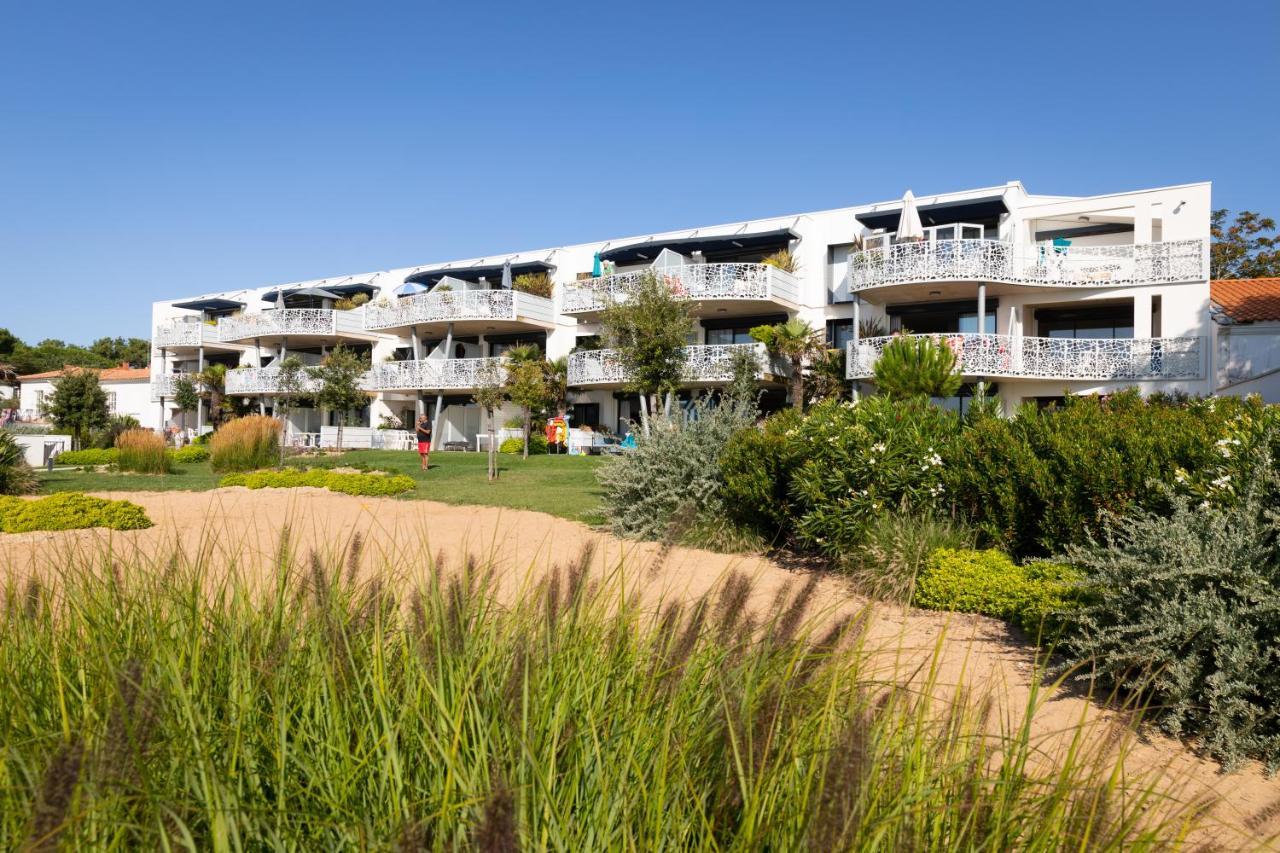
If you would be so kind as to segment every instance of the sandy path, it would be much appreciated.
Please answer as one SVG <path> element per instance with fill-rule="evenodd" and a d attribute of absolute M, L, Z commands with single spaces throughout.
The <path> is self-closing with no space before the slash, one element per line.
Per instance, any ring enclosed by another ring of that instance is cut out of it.
<path fill-rule="evenodd" d="M 779 590 L 808 578 L 762 558 L 730 556 L 683 548 L 672 548 L 658 563 L 658 545 L 622 541 L 579 524 L 538 513 L 482 507 L 460 507 L 430 502 L 351 497 L 313 489 L 251 491 L 234 487 L 206 492 L 122 493 L 101 495 L 128 499 L 144 506 L 157 526 L 143 532 L 78 531 L 0 536 L 0 568 L 11 576 L 58 567 L 64 550 L 79 543 L 107 543 L 125 558 L 134 551 L 153 555 L 179 542 L 189 554 L 199 549 L 252 566 L 270 563 L 286 522 L 299 552 L 341 549 L 356 531 L 365 539 L 364 571 L 390 566 L 410 574 L 425 570 L 429 555 L 441 553 L 455 566 L 467 552 L 494 562 L 513 591 L 552 566 L 568 563 L 592 542 L 599 572 L 624 564 L 650 597 L 693 599 L 714 588 L 730 571 L 742 571 L 754 580 L 751 605 L 761 612 L 769 609 Z M 886 675 L 911 671 L 930 658 L 944 632 L 939 682 L 950 685 L 964 683 L 977 689 L 996 688 L 1005 708 L 1016 714 L 1030 695 L 1035 651 L 1010 633 L 1003 623 L 989 619 L 874 606 L 868 629 L 868 645 L 880 650 Z M 1280 778 L 1268 779 L 1255 764 L 1224 776 L 1213 762 L 1198 758 L 1176 741 L 1154 735 L 1133 747 L 1125 766 L 1132 774 L 1159 772 L 1169 790 L 1185 801 L 1215 799 L 1211 813 L 1222 827 L 1204 839 L 1232 849 L 1269 848 L 1267 839 L 1280 835 Z M 1102 730 L 1110 716 L 1079 695 L 1061 691 L 1047 698 L 1033 723 L 1038 742 L 1046 748 L 1086 717 Z M 825 619 L 855 613 L 868 605 L 837 578 L 824 577 L 814 599 L 814 610 Z"/>

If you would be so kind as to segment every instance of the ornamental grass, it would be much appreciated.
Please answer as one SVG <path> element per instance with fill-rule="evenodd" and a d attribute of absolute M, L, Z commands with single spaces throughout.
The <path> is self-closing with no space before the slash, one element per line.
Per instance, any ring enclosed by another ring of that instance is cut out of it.
<path fill-rule="evenodd" d="M 281 439 L 281 423 L 277 419 L 260 415 L 254 415 L 234 419 L 222 425 L 214 434 L 210 444 L 210 462 L 214 472 L 249 471 L 274 465 L 279 462 L 279 443 Z"/>
<path fill-rule="evenodd" d="M 505 597 L 482 558 L 454 565 L 423 555 L 421 577 L 363 569 L 357 541 L 327 557 L 295 554 L 286 529 L 272 563 L 215 563 L 181 551 L 128 559 L 84 549 L 59 558 L 57 580 L 7 581 L 0 630 L 0 848 L 64 849 L 761 850 L 1138 850 L 1178 846 L 1194 820 L 1115 768 L 1126 738 L 1099 744 L 1077 734 L 1058 761 L 1044 761 L 1023 725 L 1002 721 L 990 702 L 940 696 L 933 666 L 908 690 L 874 665 L 862 617 L 808 622 L 814 583 L 781 596 L 767 615 L 751 612 L 751 581 L 735 573 L 699 602 L 645 606 L 624 584 L 652 575 L 643 565 L 594 575 L 590 553 Z"/>
<path fill-rule="evenodd" d="M 146 429 L 132 429 L 121 433 L 116 439 L 115 444 L 117 467 L 123 471 L 152 474 L 164 474 L 172 471 L 172 460 L 168 452 L 164 438 L 159 433 Z"/>

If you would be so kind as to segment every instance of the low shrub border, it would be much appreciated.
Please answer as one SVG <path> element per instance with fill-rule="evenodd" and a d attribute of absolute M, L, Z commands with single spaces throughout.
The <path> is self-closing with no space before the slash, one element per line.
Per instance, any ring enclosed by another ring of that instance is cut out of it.
<path fill-rule="evenodd" d="M 101 499 L 74 492 L 67 492 L 33 500 L 25 500 L 14 497 L 0 497 L 0 532 L 17 533 L 36 531 L 52 531 L 102 527 L 118 530 L 148 529 L 152 524 L 142 507 L 127 501 Z"/>
<path fill-rule="evenodd" d="M 504 440 L 499 447 L 499 452 L 506 454 L 522 454 L 524 442 L 521 437 L 512 437 Z M 546 454 L 548 450 L 548 445 L 545 435 L 533 432 L 530 437 L 529 453 L 534 454 Z"/>
<path fill-rule="evenodd" d="M 926 609 L 976 613 L 1012 621 L 1029 634 L 1051 636 L 1059 634 L 1064 623 L 1064 612 L 1073 608 L 1078 600 L 1082 575 L 1071 567 L 1047 562 L 1035 562 L 1021 567 L 999 550 L 976 550 L 943 548 L 932 552 L 916 581 L 912 603 Z"/>
<path fill-rule="evenodd" d="M 352 495 L 365 496 L 395 495 L 414 490 L 417 486 L 413 478 L 403 475 L 391 475 L 376 473 L 355 473 L 337 472 L 321 469 L 302 470 L 295 468 L 230 474 L 221 479 L 219 486 L 243 486 L 251 489 L 276 488 L 316 487 Z"/>
<path fill-rule="evenodd" d="M 205 445 L 198 445 L 192 444 L 173 451 L 172 456 L 174 462 L 183 464 L 196 463 L 207 461 L 210 457 L 210 453 L 209 448 Z"/>
<path fill-rule="evenodd" d="M 87 466 L 116 464 L 118 460 L 118 451 L 113 448 L 108 449 L 88 449 L 60 452 L 55 459 L 55 464 L 70 466 Z"/>

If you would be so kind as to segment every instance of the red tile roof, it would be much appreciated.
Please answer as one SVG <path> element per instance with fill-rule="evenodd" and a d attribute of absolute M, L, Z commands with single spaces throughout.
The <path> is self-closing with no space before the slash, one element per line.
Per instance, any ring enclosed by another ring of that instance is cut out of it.
<path fill-rule="evenodd" d="M 84 369 L 88 369 L 97 373 L 100 381 L 150 381 L 150 368 L 135 368 L 124 366 L 103 369 L 89 368 L 82 368 L 68 365 L 58 370 L 18 376 L 19 382 L 61 378 L 66 372 Z"/>
<path fill-rule="evenodd" d="M 1267 278 L 1214 280 L 1210 282 L 1211 298 L 1231 320 L 1240 323 L 1258 321 L 1280 321 L 1280 277 Z"/>

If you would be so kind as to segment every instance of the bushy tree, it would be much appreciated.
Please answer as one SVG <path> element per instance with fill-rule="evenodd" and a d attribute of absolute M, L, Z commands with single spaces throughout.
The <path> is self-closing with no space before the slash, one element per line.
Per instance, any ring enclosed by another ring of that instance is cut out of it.
<path fill-rule="evenodd" d="M 101 388 L 97 373 L 91 370 L 70 370 L 54 382 L 52 393 L 45 401 L 43 411 L 59 429 L 69 430 L 73 437 L 73 449 L 80 449 L 84 439 L 90 432 L 108 426 L 110 415 L 106 392 Z"/>
<path fill-rule="evenodd" d="M 1211 230 L 1210 267 L 1211 277 L 1217 279 L 1241 279 L 1280 276 L 1280 239 L 1272 234 L 1276 228 L 1275 220 L 1251 211 L 1239 211 L 1232 223 L 1228 224 L 1229 211 L 1225 209 L 1213 210 L 1211 217 Z"/>
<path fill-rule="evenodd" d="M 369 366 L 368 361 L 352 350 L 342 346 L 336 346 L 325 356 L 320 365 L 308 369 L 308 374 L 316 383 L 315 399 L 318 406 L 334 412 L 337 418 L 336 446 L 340 451 L 343 446 L 343 430 L 349 413 L 365 404 L 368 398 L 366 392 L 359 387 L 361 378 Z"/>
<path fill-rule="evenodd" d="M 626 377 L 626 388 L 640 396 L 643 431 L 648 434 L 650 430 L 650 418 L 657 410 L 656 395 L 666 395 L 668 401 L 682 381 L 686 360 L 685 347 L 694 326 L 692 308 L 688 301 L 678 298 L 653 272 L 643 276 L 624 298 L 611 303 L 601 315 L 601 331 L 609 347 L 616 350 Z"/>
<path fill-rule="evenodd" d="M 186 430 L 186 416 L 188 412 L 194 411 L 200 406 L 200 389 L 196 381 L 190 375 L 182 375 L 174 382 L 174 394 L 173 399 L 174 403 L 181 413 L 182 429 Z"/>
<path fill-rule="evenodd" d="M 283 466 L 289 428 L 288 417 L 306 391 L 307 371 L 300 358 L 294 355 L 287 357 L 281 362 L 276 381 L 275 410 L 281 421 L 280 462 Z"/>
<path fill-rule="evenodd" d="M 823 349 L 813 360 L 810 369 L 808 396 L 813 400 L 818 401 L 830 399 L 846 399 L 850 393 L 850 382 L 846 377 L 846 354 L 844 350 L 836 348 Z"/>
<path fill-rule="evenodd" d="M 501 369 L 492 363 L 484 363 L 478 371 L 477 387 L 472 399 L 486 416 L 488 444 L 487 479 L 491 482 L 497 479 L 499 474 L 497 462 L 496 430 L 495 417 L 505 398 L 505 378 Z"/>
<path fill-rule="evenodd" d="M 151 356 L 151 342 L 141 338 L 105 337 L 96 340 L 89 346 L 88 350 L 102 359 L 104 366 L 118 366 L 125 363 L 134 368 L 149 367 Z"/>
<path fill-rule="evenodd" d="M 528 457 L 532 417 L 535 412 L 540 412 L 546 408 L 549 398 L 547 374 L 541 352 L 535 345 L 521 345 L 510 348 L 506 354 L 508 359 L 506 389 L 507 397 L 521 409 L 523 437 L 523 459 Z"/>
<path fill-rule="evenodd" d="M 808 361 L 823 350 L 822 335 L 807 322 L 799 318 L 791 318 L 777 325 L 755 327 L 750 330 L 751 336 L 764 344 L 771 353 L 786 358 L 790 366 L 790 396 L 792 407 L 801 411 L 804 406 L 804 374 Z"/>
<path fill-rule="evenodd" d="M 753 416 L 759 411 L 758 403 L 760 392 L 758 377 L 761 365 L 758 354 L 750 349 L 734 349 L 730 356 L 730 380 L 724 391 L 724 396 L 738 401 L 742 405 L 749 408 Z"/>
<path fill-rule="evenodd" d="M 195 378 L 208 402 L 208 408 L 210 423 L 215 430 L 219 428 L 229 415 L 231 407 L 226 397 L 225 388 L 227 367 L 219 363 L 209 363 Z"/>
<path fill-rule="evenodd" d="M 885 346 L 874 367 L 874 380 L 881 391 L 894 398 L 929 397 L 951 397 L 957 393 L 961 384 L 961 377 L 957 369 L 957 358 L 945 340 L 937 340 L 924 336 L 899 335 Z"/>

